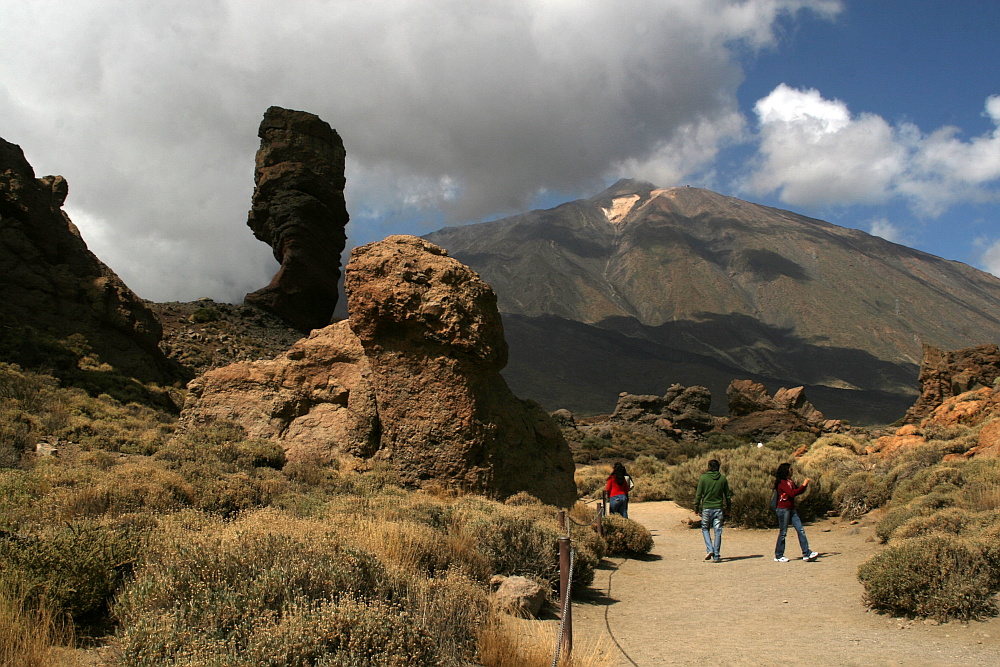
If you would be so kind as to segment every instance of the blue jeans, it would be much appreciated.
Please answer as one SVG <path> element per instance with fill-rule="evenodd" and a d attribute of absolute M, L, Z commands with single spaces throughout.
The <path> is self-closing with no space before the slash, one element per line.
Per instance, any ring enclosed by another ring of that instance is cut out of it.
<path fill-rule="evenodd" d="M 723 523 L 724 513 L 723 509 L 703 509 L 701 515 L 701 527 L 707 553 L 713 554 L 714 558 L 719 558 L 722 540 Z M 711 535 L 710 528 L 714 531 L 714 543 Z"/>
<path fill-rule="evenodd" d="M 784 554 L 785 548 L 786 534 L 789 523 L 793 526 L 797 533 L 800 547 L 801 547 L 803 556 L 808 556 L 811 552 L 805 532 L 801 521 L 795 509 L 789 509 L 779 508 L 775 510 L 778 518 L 779 526 L 779 531 L 775 549 L 775 557 L 780 559 Z"/>
<path fill-rule="evenodd" d="M 628 518 L 628 496 L 623 494 L 611 496 L 609 503 L 609 509 L 610 513 L 619 514 L 624 518 Z"/>

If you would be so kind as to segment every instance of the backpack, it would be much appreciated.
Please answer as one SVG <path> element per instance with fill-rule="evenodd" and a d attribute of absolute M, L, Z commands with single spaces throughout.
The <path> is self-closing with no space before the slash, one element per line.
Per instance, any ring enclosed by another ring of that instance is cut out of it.
<path fill-rule="evenodd" d="M 778 505 L 778 493 L 777 489 L 774 489 L 769 504 L 770 510 L 776 510 Z"/>

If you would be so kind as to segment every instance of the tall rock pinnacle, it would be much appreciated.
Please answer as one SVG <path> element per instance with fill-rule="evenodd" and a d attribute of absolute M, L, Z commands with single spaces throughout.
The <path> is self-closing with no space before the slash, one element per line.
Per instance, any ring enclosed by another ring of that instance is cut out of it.
<path fill-rule="evenodd" d="M 256 155 L 255 186 L 248 223 L 257 238 L 270 245 L 281 266 L 269 285 L 246 296 L 245 302 L 276 314 L 304 332 L 329 325 L 337 301 L 341 254 L 346 244 L 345 227 L 349 219 L 344 198 L 346 152 L 339 134 L 316 115 L 272 106 L 265 112 L 258 134 L 262 141 Z"/>

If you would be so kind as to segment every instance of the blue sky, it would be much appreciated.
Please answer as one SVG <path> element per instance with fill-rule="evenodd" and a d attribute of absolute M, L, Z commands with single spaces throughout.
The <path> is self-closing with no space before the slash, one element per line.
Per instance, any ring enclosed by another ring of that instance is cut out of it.
<path fill-rule="evenodd" d="M 245 0 L 0 0 L 0 137 L 20 145 L 38 174 L 63 174 L 71 187 L 66 209 L 91 248 L 141 296 L 160 301 L 209 297 L 232 302 L 267 283 L 277 267 L 267 246 L 255 240 L 247 227 L 259 120 L 270 104 L 314 112 L 338 130 L 346 145 L 350 243 L 364 243 L 395 233 L 426 233 L 443 225 L 487 220 L 594 194 L 622 176 L 644 179 L 664 187 L 688 183 L 875 233 L 891 240 L 1000 274 L 1000 49 L 996 42 L 1000 3 L 994 0 L 621 0 Z"/>

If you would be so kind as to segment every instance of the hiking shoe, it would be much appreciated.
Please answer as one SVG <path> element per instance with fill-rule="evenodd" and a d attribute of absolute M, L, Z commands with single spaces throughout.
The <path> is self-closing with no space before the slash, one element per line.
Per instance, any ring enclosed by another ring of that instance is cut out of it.
<path fill-rule="evenodd" d="M 775 557 L 774 560 L 776 562 L 789 562 L 789 558 L 782 556 L 780 557 Z"/>
<path fill-rule="evenodd" d="M 802 558 L 804 561 L 811 562 L 815 560 L 819 556 L 818 552 L 813 551 L 809 555 L 805 556 Z"/>
<path fill-rule="evenodd" d="M 722 562 L 722 561 L 721 557 L 713 557 L 713 561 L 714 563 L 718 563 Z"/>
<path fill-rule="evenodd" d="M 703 560 L 708 561 L 713 559 L 713 555 L 712 553 L 708 553 L 705 558 L 705 559 Z"/>

